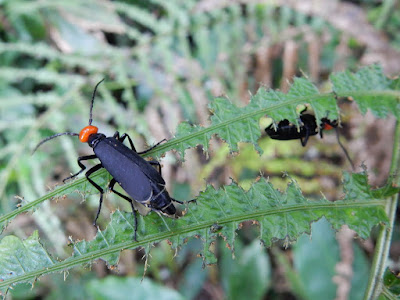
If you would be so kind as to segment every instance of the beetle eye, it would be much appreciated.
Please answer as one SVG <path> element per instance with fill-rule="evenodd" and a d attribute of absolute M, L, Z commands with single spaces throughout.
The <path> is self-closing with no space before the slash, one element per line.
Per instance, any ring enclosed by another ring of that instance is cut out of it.
<path fill-rule="evenodd" d="M 94 126 L 90 125 L 85 127 L 81 130 L 81 131 L 79 135 L 79 140 L 84 143 L 86 143 L 88 140 L 90 135 L 94 134 L 98 132 L 98 128 Z"/>

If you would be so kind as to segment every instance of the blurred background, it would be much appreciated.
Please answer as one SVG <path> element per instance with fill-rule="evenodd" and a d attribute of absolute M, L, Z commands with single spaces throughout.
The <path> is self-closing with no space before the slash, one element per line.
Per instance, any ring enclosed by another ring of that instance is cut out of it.
<path fill-rule="evenodd" d="M 91 149 L 73 137 L 64 137 L 44 145 L 31 157 L 31 151 L 40 140 L 52 134 L 68 131 L 78 132 L 88 123 L 90 98 L 95 84 L 105 77 L 105 82 L 99 86 L 93 112 L 94 124 L 108 136 L 117 131 L 130 134 L 139 152 L 165 138 L 172 138 L 177 125 L 184 120 L 205 126 L 209 123 L 208 103 L 216 96 L 226 96 L 237 106 L 245 106 L 260 86 L 287 91 L 294 76 L 307 76 L 323 93 L 332 90 L 327 78 L 331 72 L 349 70 L 373 63 L 380 63 L 388 76 L 398 75 L 400 70 L 400 6 L 398 1 L 385 0 L 347 1 L 324 0 L 314 1 L 251 1 L 173 0 L 169 1 L 47 0 L 2 0 L 0 7 L 0 214 L 6 213 L 25 203 L 44 195 L 72 173 L 78 172 L 76 157 L 90 154 Z M 123 251 L 118 268 L 110 270 L 101 259 L 88 266 L 41 278 L 32 290 L 31 285 L 18 285 L 9 296 L 15 299 L 126 299 L 127 295 L 133 299 L 314 299 L 335 299 L 343 287 L 349 299 L 362 299 L 374 247 L 374 235 L 367 241 L 354 240 L 351 232 L 344 230 L 335 236 L 328 223 L 322 220 L 313 225 L 312 243 L 308 235 L 301 238 L 293 245 L 278 241 L 270 250 L 262 247 L 257 239 L 257 228 L 249 222 L 244 223 L 235 246 L 235 261 L 221 238 L 216 245 L 219 264 L 202 269 L 202 258 L 196 257 L 201 243 L 193 238 L 176 254 L 165 241 L 151 250 L 151 258 L 143 281 L 144 261 L 140 250 Z M 330 200 L 340 199 L 342 192 L 340 185 L 343 170 L 352 171 L 337 142 L 335 134 L 325 133 L 324 138 L 311 137 L 306 147 L 301 147 L 300 141 L 275 141 L 265 136 L 264 129 L 271 121 L 266 117 L 260 120 L 262 156 L 250 144 L 241 144 L 239 153 L 230 154 L 227 145 L 217 138 L 213 139 L 209 153 L 204 153 L 201 146 L 186 151 L 184 163 L 175 152 L 169 152 L 161 159 L 163 176 L 174 199 L 191 199 L 209 183 L 217 187 L 228 184 L 233 180 L 246 189 L 259 176 L 268 177 L 277 188 L 285 189 L 288 179 L 282 177 L 284 171 L 296 179 L 307 197 L 320 197 L 321 192 Z M 24 239 L 38 229 L 42 242 L 58 259 L 69 257 L 68 238 L 91 240 L 96 232 L 92 224 L 98 203 L 98 196 L 88 197 L 75 193 L 43 204 L 33 213 L 19 215 L 1 235 L 14 234 Z M 352 99 L 339 99 L 341 114 L 341 138 L 357 167 L 362 163 L 369 169 L 372 187 L 382 185 L 388 176 L 395 119 L 376 120 L 372 115 L 361 116 Z M 118 207 L 128 209 L 120 199 L 108 193 L 99 221 L 100 228 L 106 228 L 111 211 Z M 400 243 L 395 231 L 391 254 L 392 268 L 398 268 Z M 350 270 L 350 276 L 340 276 Z"/>

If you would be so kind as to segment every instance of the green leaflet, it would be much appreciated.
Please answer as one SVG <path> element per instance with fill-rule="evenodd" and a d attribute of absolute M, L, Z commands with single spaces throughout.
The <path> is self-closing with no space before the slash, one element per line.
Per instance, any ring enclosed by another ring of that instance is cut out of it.
<path fill-rule="evenodd" d="M 357 103 L 361 112 L 365 114 L 369 108 L 375 116 L 379 118 L 384 118 L 391 112 L 396 118 L 400 118 L 399 101 L 399 90 L 398 81 L 391 80 L 384 75 L 382 69 L 379 65 L 370 65 L 372 66 L 365 67 L 354 73 L 347 71 L 332 74 L 329 79 L 332 83 L 334 92 L 339 96 L 352 97 Z"/>
<path fill-rule="evenodd" d="M 23 241 L 17 237 L 12 235 L 3 238 L 0 243 L 0 282 L 10 279 L 21 277 L 39 270 L 51 267 L 57 264 L 57 261 L 53 259 L 39 241 L 39 235 L 37 230 L 30 237 Z"/>
<path fill-rule="evenodd" d="M 211 126 L 204 128 L 196 126 L 192 126 L 187 123 L 182 123 L 178 126 L 175 138 L 179 141 L 180 148 L 173 148 L 180 152 L 182 157 L 184 157 L 184 150 L 190 147 L 196 147 L 199 143 L 203 145 L 205 152 L 208 148 L 208 142 L 213 134 L 217 134 L 221 138 L 228 143 L 232 151 L 238 151 L 238 142 L 248 142 L 254 144 L 257 150 L 261 150 L 258 145 L 257 142 L 261 135 L 261 131 L 259 125 L 259 118 L 267 114 L 276 121 L 287 119 L 294 123 L 298 124 L 298 113 L 296 110 L 297 106 L 301 104 L 310 103 L 314 111 L 317 118 L 320 119 L 327 116 L 332 119 L 338 119 L 338 109 L 336 105 L 336 101 L 333 94 L 324 95 L 320 94 L 317 88 L 309 81 L 303 78 L 295 78 L 292 86 L 287 94 L 278 91 L 268 90 L 268 91 L 261 87 L 255 95 L 251 97 L 250 103 L 245 107 L 241 108 L 236 106 L 225 98 L 216 98 L 210 103 L 209 108 L 212 114 L 211 119 Z M 194 137 L 188 140 L 187 136 Z"/>
<path fill-rule="evenodd" d="M 260 151 L 257 142 L 261 135 L 262 130 L 259 126 L 259 119 L 266 114 L 276 122 L 286 119 L 293 123 L 298 124 L 298 113 L 296 109 L 299 105 L 310 104 L 318 121 L 327 116 L 331 120 L 339 119 L 339 110 L 336 103 L 335 94 L 342 97 L 351 97 L 355 99 L 362 113 L 370 109 L 374 115 L 380 118 L 386 117 L 387 113 L 392 113 L 396 118 L 400 118 L 399 101 L 400 94 L 398 81 L 389 79 L 383 74 L 382 68 L 376 65 L 361 68 L 356 74 L 347 71 L 332 74 L 330 78 L 333 88 L 333 92 L 321 94 L 315 86 L 306 78 L 295 78 L 287 94 L 277 91 L 261 88 L 252 96 L 248 105 L 244 107 L 238 107 L 226 98 L 216 98 L 210 103 L 209 108 L 212 114 L 210 127 L 193 126 L 184 122 L 179 124 L 174 138 L 148 154 L 158 156 L 168 150 L 176 149 L 184 159 L 184 150 L 199 145 L 203 145 L 205 153 L 208 149 L 208 143 L 212 135 L 216 134 L 228 143 L 231 151 L 238 151 L 238 142 L 250 142 Z"/>
<path fill-rule="evenodd" d="M 111 221 L 105 230 L 99 231 L 93 240 L 73 243 L 73 256 L 61 262 L 54 262 L 43 247 L 37 242 L 32 245 L 10 236 L 2 240 L 0 251 L 0 289 L 16 282 L 31 280 L 39 275 L 64 270 L 77 265 L 88 263 L 97 258 L 102 258 L 110 265 L 117 264 L 119 257 L 119 252 L 124 249 L 132 249 L 140 246 L 149 249 L 154 242 L 169 239 L 173 248 L 180 248 L 190 237 L 199 237 L 204 244 L 203 257 L 206 263 L 216 262 L 208 248 L 218 235 L 222 235 L 233 250 L 237 230 L 241 222 L 254 219 L 260 228 L 260 238 L 267 247 L 275 240 L 284 239 L 292 242 L 304 233 L 310 233 L 310 224 L 325 216 L 335 229 L 339 229 L 344 223 L 357 232 L 364 239 L 368 237 L 372 227 L 387 220 L 384 208 L 386 202 L 381 200 L 399 192 L 399 189 L 389 184 L 377 192 L 365 186 L 367 172 L 356 174 L 344 174 L 344 189 L 351 195 L 333 203 L 325 199 L 305 199 L 295 181 L 290 182 L 285 192 L 280 192 L 264 179 L 254 183 L 249 190 L 245 191 L 235 183 L 219 189 L 209 186 L 197 197 L 197 204 L 189 204 L 185 215 L 178 219 L 161 217 L 155 213 L 139 217 L 138 242 L 133 241 L 134 227 L 134 219 L 132 213 L 117 211 L 111 215 Z M 35 265 L 21 273 L 21 266 L 9 261 L 10 242 L 13 252 L 35 253 Z M 12 274 L 24 274 L 23 278 L 16 277 Z M 38 240 L 36 236 L 27 240 Z"/>

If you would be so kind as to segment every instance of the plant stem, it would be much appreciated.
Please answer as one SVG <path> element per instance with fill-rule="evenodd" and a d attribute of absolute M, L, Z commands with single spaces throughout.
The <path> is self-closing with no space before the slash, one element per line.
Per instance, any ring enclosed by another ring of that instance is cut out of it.
<path fill-rule="evenodd" d="M 386 226 L 381 225 L 374 256 L 366 292 L 365 291 L 364 300 L 377 299 L 382 290 L 383 275 L 387 264 L 386 263 L 391 242 L 393 228 L 395 220 L 395 215 L 398 199 L 398 195 L 393 195 L 386 205 L 386 212 L 389 218 L 388 225 Z M 399 157 L 400 151 L 400 122 L 397 120 L 395 131 L 391 166 L 390 171 L 391 176 L 395 177 L 395 182 L 398 186 L 400 182 L 400 177 L 398 173 L 400 161 Z"/>

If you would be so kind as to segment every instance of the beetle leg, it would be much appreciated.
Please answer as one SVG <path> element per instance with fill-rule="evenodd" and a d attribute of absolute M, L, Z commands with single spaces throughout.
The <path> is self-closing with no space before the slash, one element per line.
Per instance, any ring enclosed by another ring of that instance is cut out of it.
<path fill-rule="evenodd" d="M 80 171 L 64 179 L 63 178 L 63 183 L 67 182 L 66 181 L 75 177 L 82 173 L 86 168 L 86 166 L 81 163 L 81 161 L 93 159 L 97 158 L 97 156 L 95 155 L 89 155 L 87 156 L 82 156 L 77 159 L 77 162 L 81 169 Z"/>
<path fill-rule="evenodd" d="M 304 148 L 305 147 L 308 141 L 310 135 L 310 131 L 308 127 L 306 126 L 304 126 L 305 130 L 305 134 L 306 132 L 304 139 L 300 138 L 301 144 Z"/>
<path fill-rule="evenodd" d="M 164 139 L 162 140 L 156 144 L 145 150 L 141 152 L 138 152 L 139 156 L 141 154 L 144 154 L 150 151 L 158 146 L 162 143 L 167 141 L 168 140 Z"/>
<path fill-rule="evenodd" d="M 165 139 L 161 140 L 161 141 L 149 148 L 141 152 L 137 152 L 136 148 L 135 148 L 132 140 L 128 134 L 126 133 L 122 134 L 122 136 L 120 136 L 118 131 L 116 131 L 113 137 L 118 139 L 121 143 L 122 142 L 126 139 L 124 138 L 128 138 L 128 140 L 132 150 L 136 152 L 140 155 L 140 154 L 144 154 L 150 151 L 162 143 L 168 140 Z"/>
<path fill-rule="evenodd" d="M 153 160 L 149 161 L 146 161 L 152 165 L 154 165 L 158 166 L 159 172 L 160 176 L 162 176 L 161 168 L 161 164 L 157 161 Z"/>
<path fill-rule="evenodd" d="M 168 204 L 158 210 L 162 212 L 172 205 L 173 207 L 173 202 L 172 201 L 168 203 Z"/>
<path fill-rule="evenodd" d="M 307 136 L 303 139 L 304 138 L 300 138 L 301 144 L 304 148 L 305 147 L 307 143 L 308 139 L 308 136 Z"/>
<path fill-rule="evenodd" d="M 100 193 L 99 205 L 98 209 L 93 225 L 95 226 L 101 210 L 103 199 L 104 190 L 96 183 L 91 179 L 89 177 L 91 174 L 102 168 L 103 168 L 102 164 L 98 164 L 90 169 L 85 173 L 85 175 L 87 179 Z"/>
<path fill-rule="evenodd" d="M 158 198 L 166 189 L 165 185 L 164 185 L 158 184 L 163 187 L 161 191 L 156 195 L 154 197 L 152 194 L 151 199 L 153 200 Z M 169 204 L 165 207 L 167 207 L 171 204 Z"/>
<path fill-rule="evenodd" d="M 182 204 L 194 202 L 197 204 L 197 199 L 193 199 L 185 201 L 175 200 L 177 199 L 171 198 L 172 200 L 180 204 Z"/>
<path fill-rule="evenodd" d="M 133 200 L 130 198 L 126 196 L 115 190 L 114 191 L 114 186 L 117 181 L 113 178 L 110 182 L 108 187 L 109 189 L 110 190 L 116 194 L 130 203 L 132 209 L 132 213 L 134 216 L 135 221 L 134 240 L 137 241 L 137 225 L 138 227 L 137 213 L 133 205 Z"/>
<path fill-rule="evenodd" d="M 124 142 L 125 138 L 128 138 L 128 140 L 132 150 L 135 152 L 137 152 L 136 148 L 135 148 L 132 140 L 128 134 L 126 133 L 122 134 L 122 136 L 120 136 L 118 131 L 116 131 L 113 137 L 116 138 L 122 143 Z"/>

